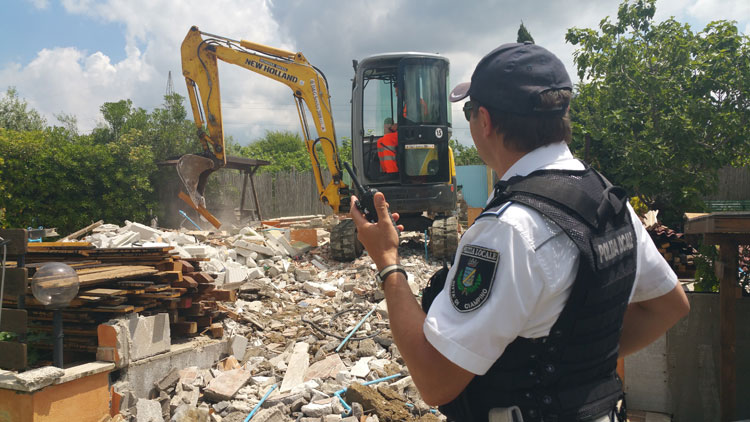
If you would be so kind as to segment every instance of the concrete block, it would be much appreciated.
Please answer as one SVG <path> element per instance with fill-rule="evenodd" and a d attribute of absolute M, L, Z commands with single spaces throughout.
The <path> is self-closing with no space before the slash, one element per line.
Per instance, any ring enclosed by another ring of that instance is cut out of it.
<path fill-rule="evenodd" d="M 115 237 L 110 240 L 110 244 L 109 246 L 114 248 L 119 247 L 127 246 L 139 240 L 140 240 L 140 235 L 135 232 L 125 232 Z"/>
<path fill-rule="evenodd" d="M 245 385 L 250 378 L 251 373 L 242 369 L 221 372 L 217 377 L 210 381 L 207 387 L 204 391 L 204 395 L 207 397 L 217 401 L 230 400 L 237 392 L 241 388 Z"/>
<path fill-rule="evenodd" d="M 350 370 L 351 375 L 360 378 L 364 378 L 370 373 L 369 362 L 375 358 L 372 356 L 367 356 L 369 357 L 364 357 L 359 360 L 355 364 Z"/>
<path fill-rule="evenodd" d="M 321 418 L 326 415 L 330 415 L 333 411 L 330 401 L 329 403 L 323 404 L 310 403 L 306 405 L 302 406 L 302 411 L 305 416 L 316 418 Z"/>
<path fill-rule="evenodd" d="M 273 238 L 270 237 L 266 239 L 266 245 L 270 248 L 275 252 L 273 256 L 280 256 L 285 257 L 291 255 L 288 251 L 280 242 Z"/>
<path fill-rule="evenodd" d="M 152 316 L 143 316 L 131 315 L 128 321 L 128 325 L 130 340 L 130 360 L 134 361 L 151 356 L 169 351 L 171 344 L 169 316 L 166 312 Z"/>
<path fill-rule="evenodd" d="M 141 240 L 148 241 L 155 240 L 162 235 L 162 232 L 158 230 L 142 224 L 135 222 L 129 222 L 125 228 L 131 232 L 135 232 L 139 234 Z"/>
<path fill-rule="evenodd" d="M 242 241 L 238 241 L 233 244 L 233 246 L 237 251 L 237 252 L 246 256 L 251 256 L 252 252 L 270 257 L 271 257 L 277 254 L 275 250 L 269 247 L 253 243 Z"/>
<path fill-rule="evenodd" d="M 262 269 L 256 266 L 256 267 L 250 269 L 248 273 L 247 278 L 249 280 L 260 278 L 264 276 L 264 273 Z"/>
<path fill-rule="evenodd" d="M 308 355 L 309 343 L 299 342 L 294 345 L 294 346 L 285 375 L 280 388 L 280 393 L 291 391 L 295 387 L 304 382 L 304 376 L 309 366 L 309 353 Z"/>
<path fill-rule="evenodd" d="M 208 249 L 204 246 L 192 245 L 194 246 L 183 246 L 183 250 L 189 254 L 193 257 L 198 258 L 202 258 L 207 257 L 208 253 Z"/>
<path fill-rule="evenodd" d="M 230 338 L 228 345 L 229 347 L 229 353 L 233 355 L 237 360 L 242 360 L 245 354 L 248 344 L 248 339 L 244 336 L 239 335 L 235 335 Z"/>
<path fill-rule="evenodd" d="M 162 410 L 161 406 L 159 402 L 155 400 L 150 400 L 140 399 L 136 404 L 136 422 L 164 422 L 162 414 Z"/>
<path fill-rule="evenodd" d="M 295 278 L 298 282 L 304 282 L 312 280 L 312 275 L 310 271 L 297 268 L 294 272 Z"/>
<path fill-rule="evenodd" d="M 296 256 L 299 255 L 299 251 L 291 244 L 289 239 L 286 237 L 285 232 L 279 231 L 273 231 L 268 232 L 267 242 L 269 238 L 279 243 L 288 254 L 292 256 Z"/>

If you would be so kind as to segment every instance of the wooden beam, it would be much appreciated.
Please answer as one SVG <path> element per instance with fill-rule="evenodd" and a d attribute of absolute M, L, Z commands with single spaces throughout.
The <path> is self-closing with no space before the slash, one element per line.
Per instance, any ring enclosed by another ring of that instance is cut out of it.
<path fill-rule="evenodd" d="M 82 235 L 87 233 L 100 226 L 103 224 L 103 220 L 100 220 L 96 222 L 79 230 L 64 237 L 59 240 L 62 241 L 72 239 L 76 239 Z"/>
<path fill-rule="evenodd" d="M 5 268 L 5 279 L 4 296 L 9 297 L 16 297 L 22 294 L 26 294 L 29 284 L 27 268 Z"/>
<path fill-rule="evenodd" d="M 181 191 L 177 196 L 190 206 L 197 211 L 216 228 L 219 229 L 221 226 L 221 222 L 215 217 L 206 209 L 201 206 L 195 205 L 188 195 Z"/>
<path fill-rule="evenodd" d="M 8 342 L 0 341 L 0 368 L 12 370 L 21 370 L 27 368 L 27 345 L 23 343 Z"/>
<path fill-rule="evenodd" d="M 738 283 L 738 277 L 737 265 L 739 256 L 738 245 L 733 242 L 724 242 L 720 244 L 719 257 L 715 265 L 716 274 L 720 282 L 719 290 L 720 296 L 720 401 L 721 422 L 733 421 L 736 404 L 736 294 Z"/>
<path fill-rule="evenodd" d="M 2 316 L 0 319 L 0 331 L 7 331 L 18 334 L 24 334 L 28 332 L 28 325 L 27 310 L 14 309 L 2 308 Z"/>

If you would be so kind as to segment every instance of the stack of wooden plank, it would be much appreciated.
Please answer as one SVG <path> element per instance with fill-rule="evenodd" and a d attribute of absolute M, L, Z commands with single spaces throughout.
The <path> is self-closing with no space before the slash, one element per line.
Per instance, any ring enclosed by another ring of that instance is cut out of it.
<path fill-rule="evenodd" d="M 63 262 L 74 268 L 79 278 L 80 285 L 78 294 L 63 312 L 65 343 L 66 352 L 96 353 L 97 343 L 96 325 L 119 316 L 134 313 L 145 315 L 168 313 L 170 317 L 172 339 L 208 332 L 216 337 L 222 335 L 221 324 L 217 323 L 225 314 L 219 310 L 217 301 L 232 301 L 236 299 L 235 292 L 217 289 L 212 276 L 200 270 L 200 259 L 184 259 L 174 254 L 171 247 L 137 247 L 98 249 L 86 242 L 49 242 L 45 243 L 30 243 L 24 260 L 31 279 L 36 270 L 48 262 Z M 44 333 L 51 333 L 53 312 L 35 299 L 29 287 L 24 298 L 29 317 L 29 344 L 50 348 L 51 342 L 44 338 Z M 13 308 L 17 307 L 17 298 L 5 296 L 4 307 Z"/>

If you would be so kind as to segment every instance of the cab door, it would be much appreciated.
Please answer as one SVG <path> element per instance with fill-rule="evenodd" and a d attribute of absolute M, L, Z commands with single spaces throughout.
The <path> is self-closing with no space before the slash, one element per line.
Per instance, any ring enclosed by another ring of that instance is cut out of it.
<path fill-rule="evenodd" d="M 449 68 L 447 59 L 419 57 L 420 58 L 404 58 L 399 62 L 397 79 L 398 91 L 398 148 L 397 153 L 401 184 L 446 183 L 451 181 L 450 166 L 449 141 L 451 134 L 451 126 L 447 87 L 449 82 Z"/>

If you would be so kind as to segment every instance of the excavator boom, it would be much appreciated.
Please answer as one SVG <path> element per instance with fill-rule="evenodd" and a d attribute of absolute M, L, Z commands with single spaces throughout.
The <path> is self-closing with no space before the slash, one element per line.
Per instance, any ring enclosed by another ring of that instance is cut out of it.
<path fill-rule="evenodd" d="M 342 180 L 342 168 L 339 159 L 327 82 L 322 72 L 310 64 L 301 52 L 296 53 L 243 40 L 235 40 L 203 32 L 194 26 L 190 30 L 184 40 L 181 49 L 183 73 L 187 84 L 188 94 L 203 150 L 200 155 L 188 155 L 181 157 L 178 172 L 193 202 L 205 206 L 203 195 L 208 174 L 226 165 L 225 150 L 217 60 L 238 66 L 285 84 L 291 89 L 300 120 L 307 150 L 311 161 L 320 199 L 338 213 L 348 208 L 348 201 L 342 201 L 341 192 L 346 192 L 347 187 Z M 325 183 L 315 151 L 319 143 L 331 174 L 331 182 Z M 307 121 L 307 111 L 311 116 L 318 135 L 313 137 Z"/>

